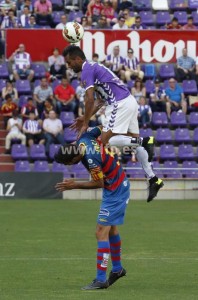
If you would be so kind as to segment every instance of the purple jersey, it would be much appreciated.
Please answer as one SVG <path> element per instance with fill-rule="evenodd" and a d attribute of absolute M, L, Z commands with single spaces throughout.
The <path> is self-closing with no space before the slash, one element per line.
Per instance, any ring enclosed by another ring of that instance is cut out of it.
<path fill-rule="evenodd" d="M 96 92 L 100 95 L 103 100 L 108 102 L 110 104 L 121 100 L 127 98 L 130 94 L 129 90 L 128 89 L 120 79 L 110 70 L 106 67 L 101 64 L 100 64 L 93 62 L 89 62 L 85 61 L 83 64 L 82 68 L 81 79 L 82 84 L 85 89 L 86 90 L 90 88 L 90 87 L 94 87 Z"/>

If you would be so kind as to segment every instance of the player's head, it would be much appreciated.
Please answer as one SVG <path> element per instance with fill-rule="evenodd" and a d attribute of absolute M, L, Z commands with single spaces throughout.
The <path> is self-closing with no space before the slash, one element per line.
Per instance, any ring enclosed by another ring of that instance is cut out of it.
<path fill-rule="evenodd" d="M 67 64 L 68 64 L 68 67 L 72 69 L 75 73 L 82 71 L 82 65 L 86 59 L 84 52 L 80 49 L 80 47 L 73 45 L 71 45 L 67 47 L 63 50 L 63 55 Z"/>
<path fill-rule="evenodd" d="M 69 144 L 65 146 L 61 146 L 59 150 L 55 155 L 54 158 L 56 162 L 67 165 L 71 165 L 76 164 L 80 162 L 83 156 L 82 153 L 81 148 L 79 147 L 75 144 Z"/>

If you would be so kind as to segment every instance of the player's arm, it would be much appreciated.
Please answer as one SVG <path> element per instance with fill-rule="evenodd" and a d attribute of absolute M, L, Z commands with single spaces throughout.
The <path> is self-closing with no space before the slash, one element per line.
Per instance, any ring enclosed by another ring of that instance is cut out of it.
<path fill-rule="evenodd" d="M 101 179 L 96 181 L 92 180 L 87 182 L 79 182 L 72 180 L 65 179 L 63 182 L 59 183 L 57 183 L 55 187 L 57 190 L 58 191 L 62 192 L 66 190 L 81 189 L 95 189 L 102 188 L 104 187 L 104 183 Z"/>

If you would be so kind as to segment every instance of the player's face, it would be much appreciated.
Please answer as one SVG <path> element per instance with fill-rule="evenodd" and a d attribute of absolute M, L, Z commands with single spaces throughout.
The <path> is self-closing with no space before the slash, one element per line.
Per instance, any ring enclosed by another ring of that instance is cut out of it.
<path fill-rule="evenodd" d="M 68 55 L 65 57 L 66 64 L 67 63 L 69 68 L 70 68 L 76 73 L 80 72 L 81 70 L 82 72 L 82 66 L 83 62 L 81 58 L 77 56 L 78 57 L 72 58 Z"/>

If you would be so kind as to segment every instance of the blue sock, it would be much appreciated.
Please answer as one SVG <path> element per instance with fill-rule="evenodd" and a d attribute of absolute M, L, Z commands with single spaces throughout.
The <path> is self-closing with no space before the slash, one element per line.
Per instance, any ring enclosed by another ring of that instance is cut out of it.
<path fill-rule="evenodd" d="M 120 235 L 118 234 L 109 237 L 110 246 L 110 250 L 112 263 L 112 272 L 118 272 L 122 270 L 121 257 L 121 242 Z"/>
<path fill-rule="evenodd" d="M 98 241 L 97 261 L 97 274 L 96 279 L 101 282 L 105 282 L 106 280 L 106 274 L 108 262 L 110 250 L 109 241 Z"/>

